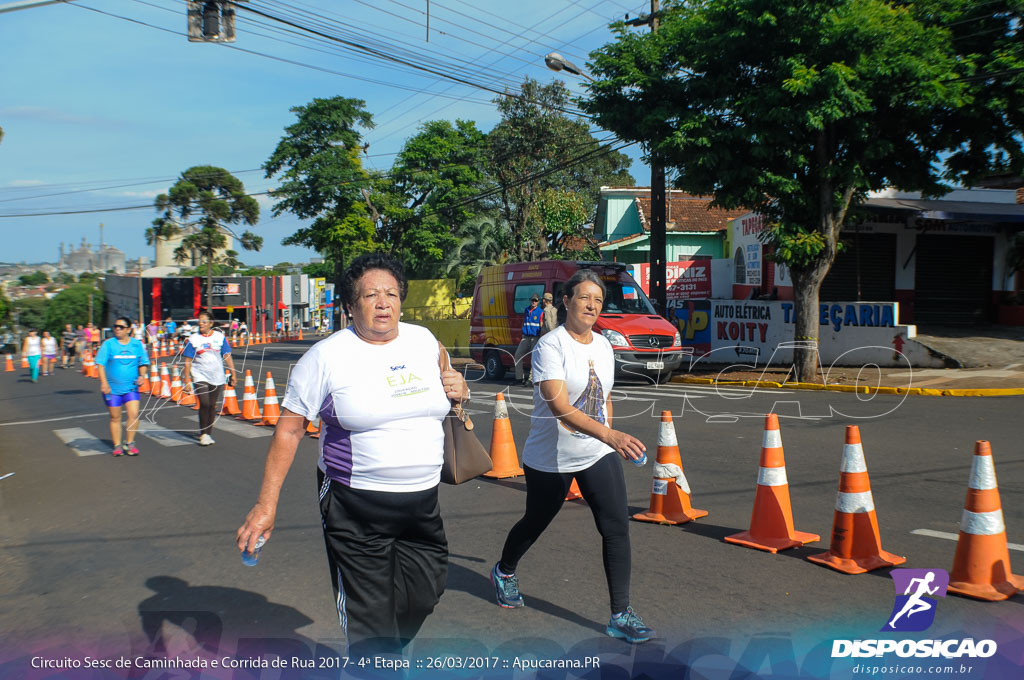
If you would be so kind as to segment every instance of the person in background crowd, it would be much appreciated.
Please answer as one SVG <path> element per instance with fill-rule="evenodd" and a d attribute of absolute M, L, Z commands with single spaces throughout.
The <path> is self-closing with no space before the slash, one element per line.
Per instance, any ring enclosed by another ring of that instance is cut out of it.
<path fill-rule="evenodd" d="M 279 341 L 281 337 L 283 332 L 283 324 L 282 320 L 278 319 L 275 324 L 275 329 Z"/>
<path fill-rule="evenodd" d="M 542 315 L 542 310 L 538 307 L 539 297 L 535 294 L 531 297 L 529 306 L 524 312 L 524 320 L 522 326 L 522 337 L 515 354 L 515 373 L 516 381 L 527 387 L 532 383 L 526 378 L 524 367 L 524 357 L 531 354 L 540 334 Z"/>
<path fill-rule="evenodd" d="M 138 425 L 139 403 L 139 386 L 146 377 L 150 361 L 143 344 L 129 335 L 130 321 L 127 317 L 118 317 L 113 325 L 114 337 L 105 341 L 95 357 L 101 383 L 101 391 L 110 415 L 110 431 L 114 447 L 111 455 L 118 457 L 123 455 L 136 456 L 139 452 L 134 440 Z M 127 413 L 126 440 L 123 448 L 121 442 L 121 418 L 122 406 Z"/>
<path fill-rule="evenodd" d="M 354 258 L 343 276 L 341 298 L 352 314 L 352 327 L 318 342 L 302 356 L 291 372 L 278 423 L 267 456 L 258 500 L 235 535 L 238 550 L 252 550 L 259 537 L 269 538 L 274 528 L 280 491 L 310 419 L 321 417 L 320 457 L 317 469 L 321 516 L 335 600 L 349 649 L 368 654 L 400 652 L 413 638 L 441 598 L 447 580 L 448 546 L 440 513 L 438 489 L 443 458 L 443 421 L 454 400 L 467 400 L 469 391 L 460 372 L 440 369 L 444 350 L 428 328 L 400 322 L 402 302 L 409 288 L 401 263 L 377 252 Z"/>
<path fill-rule="evenodd" d="M 239 323 L 237 318 L 232 318 L 231 322 L 230 329 L 232 333 L 237 333 L 239 329 Z"/>
<path fill-rule="evenodd" d="M 656 635 L 630 607 L 631 555 L 626 487 L 620 457 L 631 462 L 645 456 L 643 443 L 629 434 L 612 429 L 612 392 L 615 368 L 612 346 L 602 334 L 592 330 L 601 312 L 606 291 L 604 282 L 590 269 L 580 269 L 565 283 L 563 301 L 567 314 L 565 323 L 539 341 L 532 357 L 536 382 L 530 431 L 522 452 L 527 490 L 524 516 L 509 531 L 501 556 L 490 573 L 498 604 L 508 609 L 525 606 L 517 585 L 516 566 L 560 511 L 574 478 L 590 509 L 602 541 L 602 557 L 612 612 L 605 634 L 634 643 L 643 643 Z M 578 564 L 569 567 L 578 579 L 581 570 Z"/>
<path fill-rule="evenodd" d="M 165 331 L 165 335 L 168 340 L 173 339 L 176 335 L 177 328 L 177 324 L 169 317 L 165 320 L 164 327 Z"/>
<path fill-rule="evenodd" d="M 67 323 L 61 335 L 61 353 L 62 361 L 61 365 L 62 369 L 67 369 L 70 362 L 73 368 L 76 354 L 77 334 L 70 323 Z"/>
<path fill-rule="evenodd" d="M 58 346 L 57 339 L 52 336 L 47 330 L 43 330 L 41 339 L 42 353 L 43 375 L 52 375 L 55 368 L 56 361 L 58 356 Z"/>
<path fill-rule="evenodd" d="M 89 322 L 86 328 L 90 350 L 94 357 L 98 350 L 101 339 L 101 330 L 91 322 Z"/>
<path fill-rule="evenodd" d="M 140 341 L 144 343 L 146 335 L 145 328 L 141 321 L 137 319 L 132 325 L 131 330 L 131 336 Z"/>
<path fill-rule="evenodd" d="M 23 342 L 21 353 L 23 359 L 27 360 L 29 364 L 31 380 L 34 383 L 38 382 L 39 370 L 39 366 L 42 355 L 42 346 L 41 339 L 35 329 L 30 329 L 26 337 Z"/>
<path fill-rule="evenodd" d="M 557 315 L 557 310 L 553 301 L 553 294 L 550 292 L 545 292 L 542 298 L 543 319 L 542 321 L 541 336 L 542 336 L 553 330 L 558 326 Z"/>
<path fill-rule="evenodd" d="M 239 335 L 248 335 L 249 331 L 246 321 L 242 321 L 239 326 Z"/>
<path fill-rule="evenodd" d="M 89 344 L 89 335 L 83 324 L 78 324 L 76 331 L 76 353 L 79 358 L 80 363 L 84 362 L 84 358 L 83 355 Z"/>
<path fill-rule="evenodd" d="M 199 401 L 199 416 L 200 436 L 199 445 L 208 446 L 216 443 L 210 434 L 217 416 L 216 407 L 224 388 L 225 382 L 230 386 L 234 386 L 236 371 L 231 353 L 231 348 L 225 335 L 221 330 L 215 329 L 212 313 L 203 309 L 198 315 L 199 331 L 189 336 L 184 348 L 184 364 L 183 383 L 192 385 L 193 392 Z M 224 370 L 225 363 L 231 373 L 226 379 Z"/>
<path fill-rule="evenodd" d="M 159 334 L 160 328 L 158 322 L 154 319 L 147 325 L 146 330 L 147 340 L 149 344 L 155 344 L 159 339 Z"/>

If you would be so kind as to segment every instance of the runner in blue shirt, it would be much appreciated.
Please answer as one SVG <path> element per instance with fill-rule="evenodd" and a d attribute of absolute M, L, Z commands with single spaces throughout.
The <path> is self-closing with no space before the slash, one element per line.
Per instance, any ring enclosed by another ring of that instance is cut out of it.
<path fill-rule="evenodd" d="M 113 327 L 115 337 L 104 342 L 95 356 L 104 400 L 110 413 L 110 430 L 114 447 L 112 454 L 116 456 L 126 455 L 137 456 L 139 452 L 134 440 L 138 424 L 139 402 L 139 382 L 146 377 L 150 361 L 141 342 L 130 335 L 130 319 L 119 316 Z M 123 405 L 127 413 L 127 440 L 123 448 L 121 444 L 121 410 Z"/>
<path fill-rule="evenodd" d="M 525 377 L 524 363 L 524 357 L 532 352 L 540 336 L 543 311 L 538 305 L 540 297 L 536 294 L 532 294 L 529 307 L 524 312 L 524 319 L 522 327 L 522 337 L 515 354 L 515 370 L 516 382 L 528 387 L 532 382 Z"/>

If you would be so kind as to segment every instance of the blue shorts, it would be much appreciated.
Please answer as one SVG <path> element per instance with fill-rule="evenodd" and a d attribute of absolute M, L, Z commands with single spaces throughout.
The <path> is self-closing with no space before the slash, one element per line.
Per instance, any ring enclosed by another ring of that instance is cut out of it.
<path fill-rule="evenodd" d="M 119 407 L 128 402 L 140 400 L 140 393 L 137 391 L 132 391 L 127 393 L 118 395 L 114 394 L 104 394 L 103 399 L 108 407 Z"/>

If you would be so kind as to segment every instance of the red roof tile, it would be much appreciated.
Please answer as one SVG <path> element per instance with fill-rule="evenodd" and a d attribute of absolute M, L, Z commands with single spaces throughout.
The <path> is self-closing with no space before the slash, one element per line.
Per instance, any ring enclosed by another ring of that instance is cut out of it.
<path fill-rule="evenodd" d="M 672 232 L 717 232 L 726 229 L 728 221 L 749 213 L 749 209 L 743 208 L 728 210 L 708 207 L 712 199 L 708 197 L 697 196 L 672 191 L 666 202 L 666 230 Z M 635 197 L 636 203 L 640 215 L 642 226 L 645 231 L 650 231 L 651 200 L 650 193 Z"/>

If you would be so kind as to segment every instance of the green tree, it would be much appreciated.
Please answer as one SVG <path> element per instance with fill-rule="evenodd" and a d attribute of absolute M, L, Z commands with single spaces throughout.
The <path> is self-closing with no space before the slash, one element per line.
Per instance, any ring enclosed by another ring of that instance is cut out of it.
<path fill-rule="evenodd" d="M 312 263 L 307 265 L 302 268 L 302 273 L 311 278 L 329 278 L 333 277 L 335 268 L 333 262 L 326 261 L 318 263 Z"/>
<path fill-rule="evenodd" d="M 449 252 L 445 262 L 445 275 L 454 277 L 459 290 L 471 292 L 482 267 L 507 263 L 508 255 L 503 246 L 507 231 L 492 218 L 480 217 L 467 221 L 460 229 L 457 235 L 458 242 L 455 248 Z"/>
<path fill-rule="evenodd" d="M 545 188 L 573 192 L 583 197 L 589 215 L 595 212 L 601 185 L 632 185 L 633 181 L 626 169 L 630 164 L 629 158 L 600 144 L 590 133 L 585 122 L 569 118 L 562 112 L 570 103 L 570 94 L 563 82 L 555 81 L 547 86 L 526 77 L 521 88 L 522 96 L 503 96 L 494 100 L 502 119 L 488 135 L 487 170 L 497 185 L 498 209 L 509 230 L 505 243 L 513 260 L 530 260 L 546 256 L 550 249 L 542 219 L 536 209 Z"/>
<path fill-rule="evenodd" d="M 485 138 L 472 121 L 459 120 L 454 123 L 441 120 L 424 123 L 418 133 L 406 141 L 387 175 L 376 179 L 373 190 L 367 201 L 377 225 L 377 238 L 387 252 L 402 260 L 410 276 L 426 278 L 438 275 L 443 268 L 445 257 L 457 244 L 455 232 L 470 219 L 481 212 L 481 207 L 471 199 L 486 186 L 483 168 Z"/>
<path fill-rule="evenodd" d="M 76 282 L 75 276 L 72 274 L 66 272 L 62 272 L 57 275 L 56 281 L 62 284 L 72 284 Z"/>
<path fill-rule="evenodd" d="M 50 282 L 50 279 L 47 274 L 41 271 L 37 271 L 30 274 L 26 274 L 19 276 L 18 280 L 20 286 L 38 286 Z"/>
<path fill-rule="evenodd" d="M 90 320 L 89 315 L 91 297 L 93 308 L 93 315 L 98 319 L 103 318 L 102 313 L 104 298 L 102 291 L 93 285 L 77 284 L 69 287 L 55 295 L 46 306 L 43 327 L 56 336 L 62 331 L 66 323 L 70 323 L 74 326 L 87 324 Z"/>
<path fill-rule="evenodd" d="M 537 205 L 537 213 L 544 230 L 544 235 L 549 246 L 549 256 L 558 259 L 567 258 L 596 259 L 598 255 L 595 248 L 589 245 L 588 238 L 592 230 L 586 228 L 591 215 L 587 208 L 584 197 L 576 192 L 547 189 L 542 192 Z M 587 244 L 585 248 L 580 248 L 581 244 Z"/>
<path fill-rule="evenodd" d="M 315 99 L 307 105 L 291 108 L 299 120 L 285 129 L 286 133 L 263 166 L 267 178 L 278 176 L 282 183 L 270 193 L 277 201 L 272 209 L 275 217 L 287 212 L 314 222 L 282 240 L 283 244 L 311 247 L 334 260 L 344 262 L 362 253 L 376 250 L 374 228 L 362 191 L 370 187 L 370 180 L 360 161 L 362 138 L 358 128 L 373 129 L 372 117 L 362 100 L 335 97 L 328 99 Z"/>
<path fill-rule="evenodd" d="M 839 0 L 827 3 L 805 0 L 777 4 L 758 0 L 667 0 L 657 33 L 632 33 L 619 23 L 617 41 L 592 54 L 596 80 L 584 105 L 600 125 L 625 139 L 643 142 L 647 152 L 678 171 L 676 185 L 692 193 L 713 194 L 718 207 L 749 207 L 768 218 L 764 240 L 775 248 L 773 259 L 789 266 L 794 282 L 796 339 L 818 339 L 817 307 L 820 285 L 834 261 L 841 227 L 848 213 L 869 191 L 891 186 L 936 196 L 947 190 L 945 182 L 967 182 L 997 167 L 1019 173 L 1022 166 L 1020 135 L 1024 106 L 1019 2 Z M 816 366 L 816 344 L 794 353 L 797 379 L 811 380 Z"/>
<path fill-rule="evenodd" d="M 13 301 L 11 306 L 12 314 L 15 318 L 18 324 L 23 328 L 34 328 L 41 330 L 45 328 L 46 318 L 46 311 L 49 301 L 43 297 L 26 297 Z"/>
<path fill-rule="evenodd" d="M 4 323 L 9 319 L 11 308 L 11 302 L 6 295 L 2 286 L 0 286 L 0 323 Z"/>
<path fill-rule="evenodd" d="M 173 254 L 177 262 L 190 261 L 194 255 L 206 264 L 206 306 L 212 308 L 213 287 L 212 282 L 214 264 L 224 264 L 234 267 L 238 266 L 237 252 L 227 248 L 229 234 L 237 238 L 245 250 L 260 250 L 263 238 L 247 230 L 237 237 L 226 225 L 237 224 L 255 225 L 259 218 L 259 207 L 257 201 L 245 193 L 244 183 L 222 168 L 211 166 L 195 166 L 184 171 L 168 193 L 157 196 L 155 204 L 157 209 L 163 211 L 165 219 L 175 221 L 175 229 L 186 224 L 189 231 Z M 195 222 L 187 221 L 194 216 Z"/>

